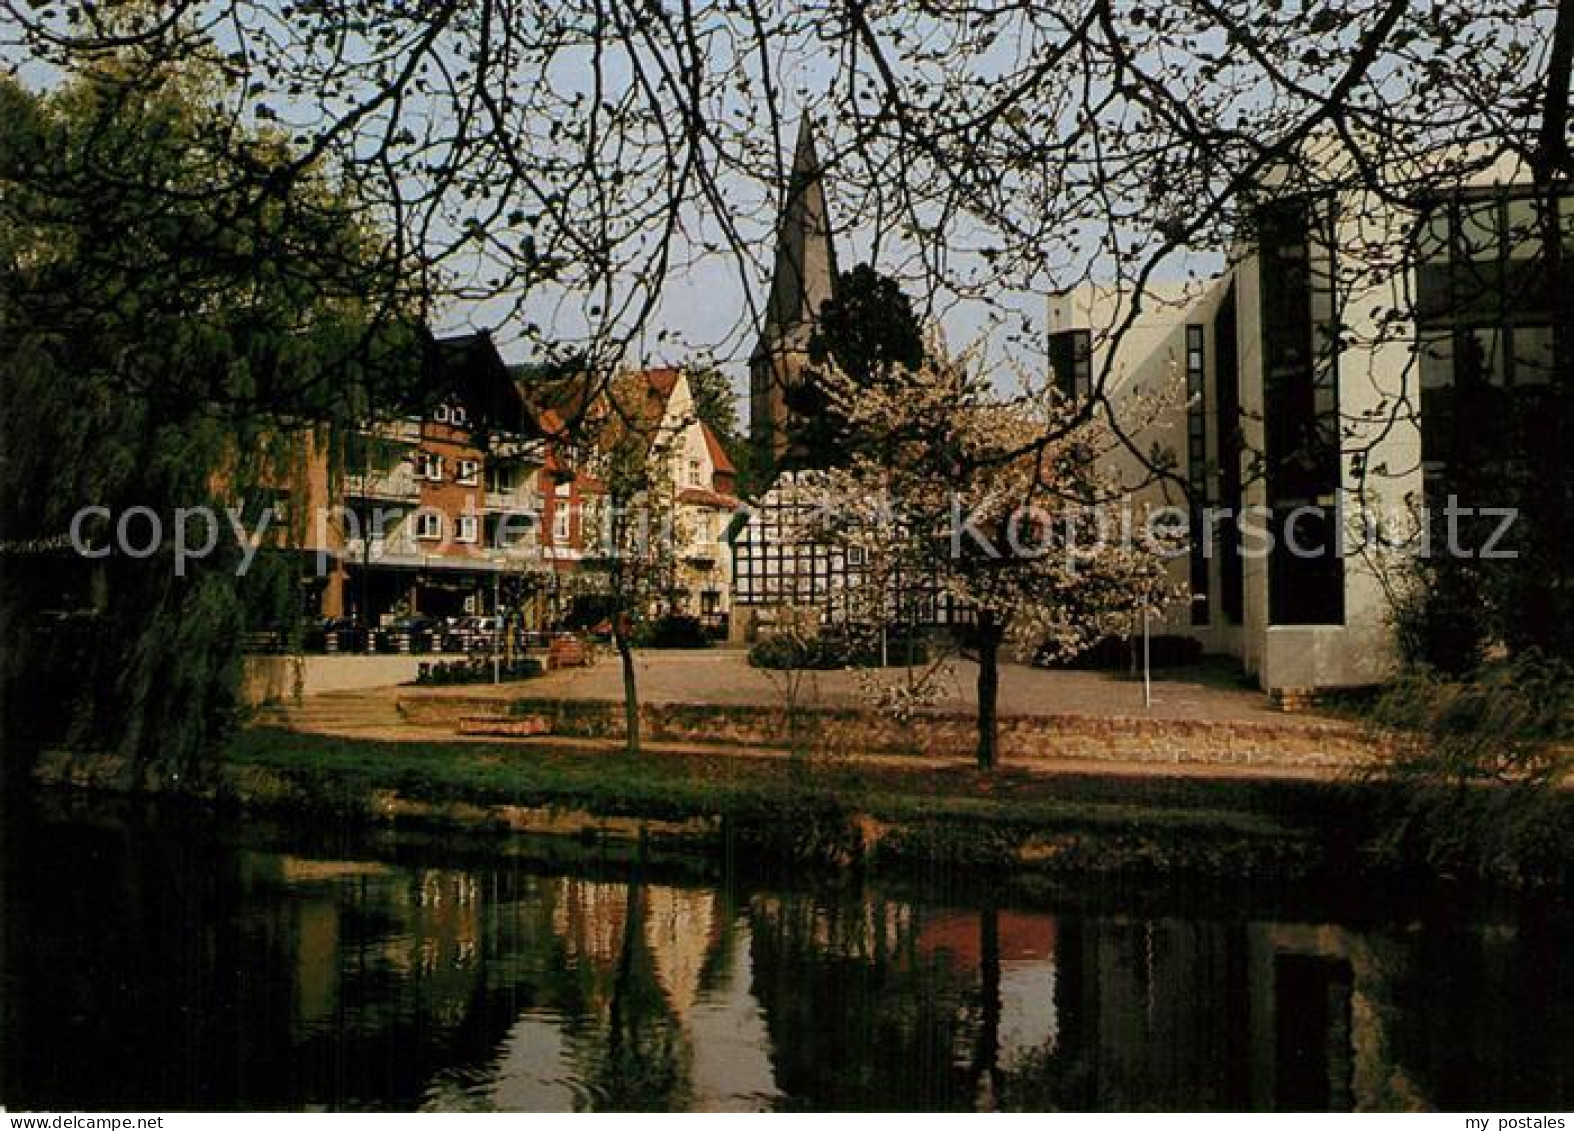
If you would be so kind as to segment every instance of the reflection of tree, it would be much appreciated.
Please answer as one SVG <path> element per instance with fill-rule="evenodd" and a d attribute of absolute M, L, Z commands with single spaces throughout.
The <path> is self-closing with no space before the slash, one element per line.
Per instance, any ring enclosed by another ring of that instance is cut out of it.
<path fill-rule="evenodd" d="M 645 935 L 646 907 L 636 874 L 630 878 L 627 891 L 627 915 L 610 999 L 605 1038 L 593 1063 L 584 1066 L 591 1107 L 606 1110 L 682 1110 L 692 1095 L 691 1067 L 693 1053 L 656 976 L 656 968 Z"/>
<path fill-rule="evenodd" d="M 776 1082 L 794 1106 L 816 1109 L 969 1109 L 975 1100 L 967 1050 L 975 1033 L 971 1020 L 971 971 L 962 974 L 944 954 L 923 955 L 916 944 L 921 922 L 905 905 L 891 904 L 875 896 L 821 900 L 797 893 L 756 900 L 751 910 L 755 996 L 761 1004 L 770 1036 Z"/>
<path fill-rule="evenodd" d="M 679 1012 L 687 1002 L 674 1002 L 663 982 L 662 972 L 687 965 L 667 953 L 659 956 L 652 945 L 649 902 L 654 894 L 668 890 L 644 888 L 637 869 L 622 886 L 567 879 L 559 883 L 552 922 L 558 940 L 556 979 L 567 992 L 561 1000 L 570 1057 L 583 1087 L 577 1106 L 594 1110 L 675 1110 L 687 1107 L 692 1098 L 692 1046 Z M 710 937 L 709 921 L 682 924 L 701 933 L 700 946 Z M 680 895 L 658 900 L 664 906 L 688 906 Z M 692 963 L 697 971 L 704 963 L 703 953 Z"/>
<path fill-rule="evenodd" d="M 999 1069 L 997 1103 L 1005 1110 L 1142 1110 L 1239 1108 L 1246 1106 L 1247 1032 L 1244 937 L 1222 925 L 1190 921 L 1063 920 L 1057 942 L 1056 1011 L 1059 1023 L 1057 1042 L 1010 1056 Z"/>
<path fill-rule="evenodd" d="M 1389 1027 L 1392 1064 L 1403 1065 L 1410 1077 L 1405 1082 L 1415 1095 L 1446 1111 L 1478 1106 L 1563 1109 L 1574 1099 L 1574 1012 L 1568 1004 L 1574 994 L 1574 962 L 1569 945 L 1570 911 L 1554 905 L 1527 913 L 1516 923 L 1432 922 L 1398 946 L 1378 951 L 1373 958 L 1387 987 L 1386 1010 L 1395 1020 Z"/>
<path fill-rule="evenodd" d="M 979 913 L 979 1024 L 973 1071 L 978 1108 L 989 1111 L 995 1107 L 1001 1084 L 1000 1062 L 1001 967 L 999 910 L 991 905 Z"/>

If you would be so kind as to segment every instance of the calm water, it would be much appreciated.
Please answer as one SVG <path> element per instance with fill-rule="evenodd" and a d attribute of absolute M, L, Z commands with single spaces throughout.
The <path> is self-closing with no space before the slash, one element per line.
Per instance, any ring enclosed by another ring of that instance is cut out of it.
<path fill-rule="evenodd" d="M 15 1107 L 518 1109 L 628 1108 L 1321 1107 L 1567 1108 L 1574 1105 L 1574 919 L 1562 904 L 1488 910 L 1388 896 L 1360 899 L 1206 889 L 1158 891 L 1093 883 L 1029 899 L 968 889 L 764 882 L 622 862 L 547 863 L 462 852 L 454 846 L 313 838 L 219 825 L 190 814 L 86 816 L 35 802 L 6 820 L 0 904 L 0 1103 Z"/>

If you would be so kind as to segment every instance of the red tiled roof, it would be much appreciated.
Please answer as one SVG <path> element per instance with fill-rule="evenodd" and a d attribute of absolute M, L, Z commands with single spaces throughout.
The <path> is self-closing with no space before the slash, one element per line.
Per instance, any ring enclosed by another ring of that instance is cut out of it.
<path fill-rule="evenodd" d="M 730 475 L 735 474 L 736 470 L 719 439 L 710 426 L 702 421 L 700 426 L 716 473 Z"/>
<path fill-rule="evenodd" d="M 560 437 L 565 431 L 564 421 L 557 411 L 551 408 L 543 408 L 539 414 L 539 421 L 543 431 L 548 437 Z"/>
<path fill-rule="evenodd" d="M 643 376 L 651 387 L 664 401 L 669 398 L 680 376 L 680 370 L 674 367 L 659 367 L 643 370 Z"/>

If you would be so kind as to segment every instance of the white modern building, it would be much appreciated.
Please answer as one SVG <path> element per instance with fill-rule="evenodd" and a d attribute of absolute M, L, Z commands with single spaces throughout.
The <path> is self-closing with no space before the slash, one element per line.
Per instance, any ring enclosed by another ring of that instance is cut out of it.
<path fill-rule="evenodd" d="M 1501 165 L 1435 197 L 1425 214 L 1401 212 L 1357 194 L 1281 194 L 1260 209 L 1227 270 L 1211 280 L 1145 289 L 1133 314 L 1133 293 L 1086 286 L 1051 301 L 1051 363 L 1061 389 L 1075 399 L 1101 388 L 1117 403 L 1125 392 L 1170 388 L 1175 406 L 1160 425 L 1133 439 L 1138 450 L 1169 449 L 1174 463 L 1144 493 L 1152 502 L 1183 503 L 1193 511 L 1193 556 L 1174 568 L 1190 598 L 1169 610 L 1163 630 L 1193 636 L 1210 652 L 1234 655 L 1272 693 L 1298 693 L 1378 682 L 1395 662 L 1389 591 L 1403 565 L 1396 541 L 1415 547 L 1427 502 L 1435 518 L 1467 465 L 1518 460 L 1553 371 L 1553 298 L 1538 265 L 1537 204 L 1513 168 Z M 1574 248 L 1574 197 L 1559 201 L 1565 246 Z"/>

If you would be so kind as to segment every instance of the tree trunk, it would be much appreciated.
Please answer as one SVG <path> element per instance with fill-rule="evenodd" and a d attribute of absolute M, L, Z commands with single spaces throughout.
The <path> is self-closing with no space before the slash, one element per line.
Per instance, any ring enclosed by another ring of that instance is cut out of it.
<path fill-rule="evenodd" d="M 994 770 L 997 761 L 998 743 L 998 721 L 999 651 L 1004 632 L 1003 627 L 991 613 L 980 613 L 977 623 L 979 668 L 977 686 L 978 710 L 978 733 L 977 762 L 979 770 Z"/>
<path fill-rule="evenodd" d="M 611 618 L 613 638 L 620 658 L 623 681 L 626 735 L 626 748 L 629 753 L 636 755 L 640 753 L 640 732 L 639 707 L 635 666 L 627 631 L 627 625 L 623 614 L 619 611 Z"/>

